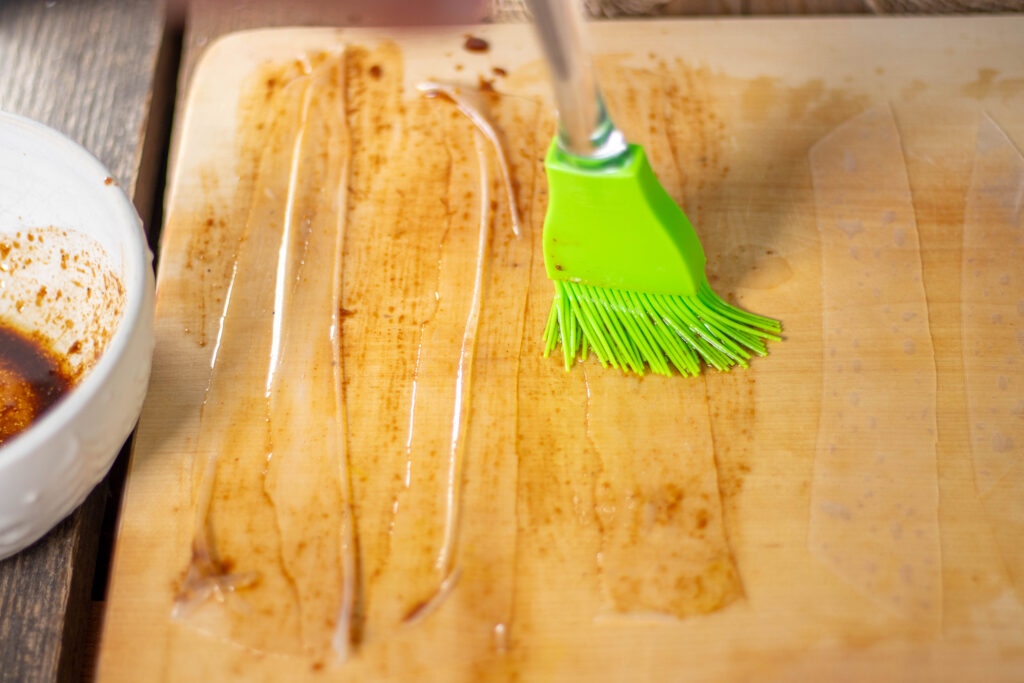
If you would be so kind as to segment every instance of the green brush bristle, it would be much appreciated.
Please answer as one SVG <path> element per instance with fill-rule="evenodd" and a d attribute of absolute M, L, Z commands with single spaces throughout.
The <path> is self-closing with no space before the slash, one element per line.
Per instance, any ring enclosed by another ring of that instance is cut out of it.
<path fill-rule="evenodd" d="M 602 364 L 643 375 L 648 367 L 652 372 L 671 376 L 673 366 L 684 376 L 697 376 L 703 363 L 720 370 L 746 365 L 753 354 L 766 355 L 766 340 L 780 340 L 781 326 L 777 321 L 741 311 L 716 296 L 705 277 L 706 258 L 695 230 L 682 210 L 658 182 L 642 148 L 631 144 L 626 152 L 597 166 L 579 163 L 579 159 L 561 151 L 557 141 L 550 148 L 545 163 L 549 185 L 549 199 L 543 234 L 545 269 L 555 285 L 555 297 L 545 332 L 545 356 L 561 343 L 566 369 L 593 351 Z"/>
<path fill-rule="evenodd" d="M 706 281 L 701 283 L 696 294 L 689 296 L 651 294 L 555 280 L 555 295 L 545 332 L 545 358 L 560 342 L 567 371 L 577 358 L 584 359 L 591 348 L 603 366 L 609 366 L 643 375 L 646 367 L 658 374 L 671 375 L 670 363 L 685 377 L 699 374 L 701 361 L 719 370 L 727 370 L 736 365 L 746 367 L 752 355 L 766 356 L 766 340 L 780 340 L 781 326 L 778 321 L 752 314 L 733 307 L 715 294 Z"/>

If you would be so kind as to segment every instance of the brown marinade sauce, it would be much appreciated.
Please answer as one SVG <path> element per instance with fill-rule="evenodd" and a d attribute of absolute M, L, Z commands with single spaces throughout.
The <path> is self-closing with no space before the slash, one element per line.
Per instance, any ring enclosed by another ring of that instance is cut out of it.
<path fill-rule="evenodd" d="M 56 403 L 73 386 L 73 378 L 68 371 L 64 362 L 52 351 L 36 340 L 0 320 L 0 444 L 4 443 L 19 432 L 25 429 Z"/>
<path fill-rule="evenodd" d="M 490 46 L 488 41 L 482 38 L 468 34 L 465 37 L 465 41 L 463 46 L 465 50 L 472 52 L 487 52 Z"/>

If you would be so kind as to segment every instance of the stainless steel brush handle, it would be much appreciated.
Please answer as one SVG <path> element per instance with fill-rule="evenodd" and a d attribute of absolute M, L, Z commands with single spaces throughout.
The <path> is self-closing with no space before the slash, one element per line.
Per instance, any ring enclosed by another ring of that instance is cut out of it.
<path fill-rule="evenodd" d="M 527 0 L 542 47 L 549 66 L 559 117 L 558 140 L 561 150 L 582 160 L 599 161 L 620 157 L 628 150 L 625 140 L 608 116 L 585 43 L 583 21 L 577 0 Z"/>

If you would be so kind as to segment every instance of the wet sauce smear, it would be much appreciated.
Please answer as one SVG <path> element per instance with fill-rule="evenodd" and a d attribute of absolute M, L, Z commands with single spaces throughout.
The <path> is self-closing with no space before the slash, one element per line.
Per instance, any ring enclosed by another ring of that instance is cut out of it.
<path fill-rule="evenodd" d="M 753 417 L 753 384 L 743 372 L 714 384 L 629 378 L 585 366 L 568 373 L 541 358 L 539 337 L 552 293 L 540 259 L 540 229 L 547 204 L 542 160 L 556 124 L 550 108 L 528 97 L 506 97 L 485 87 L 422 84 L 423 98 L 404 90 L 401 52 L 387 43 L 267 65 L 249 79 L 238 110 L 236 152 L 239 181 L 229 206 L 207 206 L 191 233 L 187 268 L 198 277 L 183 284 L 203 305 L 185 313 L 195 341 L 211 358 L 192 477 L 191 558 L 177 587 L 175 618 L 195 629 L 258 651 L 297 654 L 317 663 L 347 661 L 354 672 L 385 658 L 392 673 L 415 674 L 436 663 L 438 652 L 460 651 L 473 667 L 515 667 L 521 644 L 570 629 L 591 628 L 595 619 L 659 618 L 673 624 L 719 610 L 743 597 L 744 589 L 729 540 L 727 505 L 735 502 L 752 436 L 716 441 L 715 428 Z M 727 131 L 712 109 L 680 94 L 677 79 L 699 94 L 711 76 L 685 68 L 648 71 L 605 67 L 610 104 L 633 138 L 645 145 L 662 183 L 695 215 L 729 172 L 724 160 Z M 733 245 L 721 230 L 708 253 L 716 258 L 756 239 L 744 235 Z M 522 585 L 565 602 L 557 616 L 521 592 Z M 749 285 L 771 290 L 785 280 L 774 276 Z M 723 452 L 730 477 L 721 481 L 717 457 Z"/>
<path fill-rule="evenodd" d="M 20 331 L 0 321 L 0 444 L 4 443 L 27 427 L 55 404 L 72 386 L 73 378 L 63 362 L 52 350 Z"/>
<path fill-rule="evenodd" d="M 515 364 L 502 363 L 498 376 L 475 362 L 480 351 L 514 360 L 519 342 L 508 345 L 510 329 L 519 334 L 526 282 L 519 267 L 530 259 L 529 244 L 519 237 L 509 167 L 529 179 L 536 148 L 524 148 L 506 158 L 493 128 L 482 131 L 451 103 L 401 100 L 402 63 L 393 47 L 311 56 L 302 63 L 269 68 L 244 98 L 245 119 L 266 125 L 242 134 L 260 150 L 246 194 L 251 203 L 237 215 L 245 227 L 237 244 L 230 274 L 219 293 L 224 302 L 218 326 L 207 333 L 212 347 L 211 374 L 202 413 L 194 479 L 195 523 L 191 562 L 178 589 L 174 617 L 189 625 L 260 650 L 342 659 L 368 633 L 392 638 L 405 622 L 423 620 L 458 589 L 459 600 L 474 600 L 485 624 L 479 632 L 489 643 L 496 627 L 510 621 L 515 544 L 464 525 L 464 510 L 495 511 L 514 529 L 515 473 L 514 412 L 482 432 L 473 429 L 475 371 L 492 377 L 482 394 L 489 403 L 514 391 Z M 491 113 L 497 121 L 525 129 L 534 123 L 536 105 L 526 100 Z M 485 297 L 505 293 L 518 305 L 483 315 Z M 386 159 L 409 158 L 409 173 L 384 174 Z M 190 253 L 196 263 L 205 261 L 206 237 Z M 501 485 L 479 489 L 487 479 Z"/>
<path fill-rule="evenodd" d="M 596 524 L 601 536 L 596 560 L 611 613 L 659 613 L 681 619 L 715 611 L 742 597 L 743 589 L 725 533 L 711 420 L 703 380 L 683 383 L 676 378 L 649 377 L 639 380 L 586 367 L 584 371 L 585 442 L 592 451 L 597 475 L 592 479 Z M 721 121 L 705 125 L 710 110 L 682 112 L 666 86 L 674 81 L 663 72 L 608 66 L 603 74 L 609 94 L 608 103 L 619 123 L 645 148 L 662 185 L 684 205 L 685 175 L 677 156 L 694 150 L 706 168 L 716 168 L 720 151 Z M 623 424 L 636 436 L 623 438 Z M 689 93 L 696 94 L 700 89 L 694 81 Z M 685 122 L 697 124 L 679 131 Z"/>
<path fill-rule="evenodd" d="M 941 624 L 942 592 L 936 453 L 936 376 L 921 266 L 918 234 L 899 136 L 891 110 L 881 106 L 855 117 L 822 139 L 809 153 L 823 256 L 823 392 L 813 479 L 808 545 L 812 554 L 839 576 L 881 606 L 932 630 Z M 892 382 L 900 386 L 899 401 L 893 399 Z M 853 300 L 857 307 L 843 306 Z"/>
<path fill-rule="evenodd" d="M 349 646 L 355 579 L 355 550 L 349 512 L 339 362 L 341 255 L 343 196 L 349 149 L 345 119 L 330 115 L 344 108 L 344 63 L 335 56 L 319 55 L 289 65 L 267 80 L 276 86 L 250 95 L 264 98 L 274 117 L 262 138 L 260 157 L 214 343 L 211 373 L 200 425 L 193 557 L 176 601 L 176 618 L 257 649 L 345 657 Z"/>
<path fill-rule="evenodd" d="M 987 115 L 979 123 L 971 181 L 965 202 L 961 289 L 964 376 L 970 427 L 970 443 L 976 491 L 982 501 L 1009 577 L 1019 600 L 1024 601 L 1024 550 L 1020 541 L 1024 525 L 1024 465 L 1020 456 L 1024 449 L 1024 387 L 1020 369 L 1024 356 L 1024 205 L 1024 158 L 1004 131 Z"/>

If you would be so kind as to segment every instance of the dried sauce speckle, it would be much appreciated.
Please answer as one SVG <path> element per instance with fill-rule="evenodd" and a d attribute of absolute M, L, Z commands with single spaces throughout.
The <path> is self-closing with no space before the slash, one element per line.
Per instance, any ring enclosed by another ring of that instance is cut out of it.
<path fill-rule="evenodd" d="M 463 46 L 465 50 L 472 52 L 484 52 L 488 51 L 490 46 L 488 41 L 482 38 L 481 38 L 468 34 L 465 37 L 465 41 Z"/>
<path fill-rule="evenodd" d="M 80 377 L 99 358 L 117 326 L 124 302 L 124 287 L 117 275 L 112 272 L 100 245 L 81 233 L 51 227 L 34 228 L 0 240 L 0 309 L 5 312 L 4 326 L 27 332 L 30 339 L 40 340 L 60 358 L 64 359 L 72 377 Z M 75 352 L 69 349 L 77 342 Z M 67 333 L 75 330 L 73 338 Z"/>

